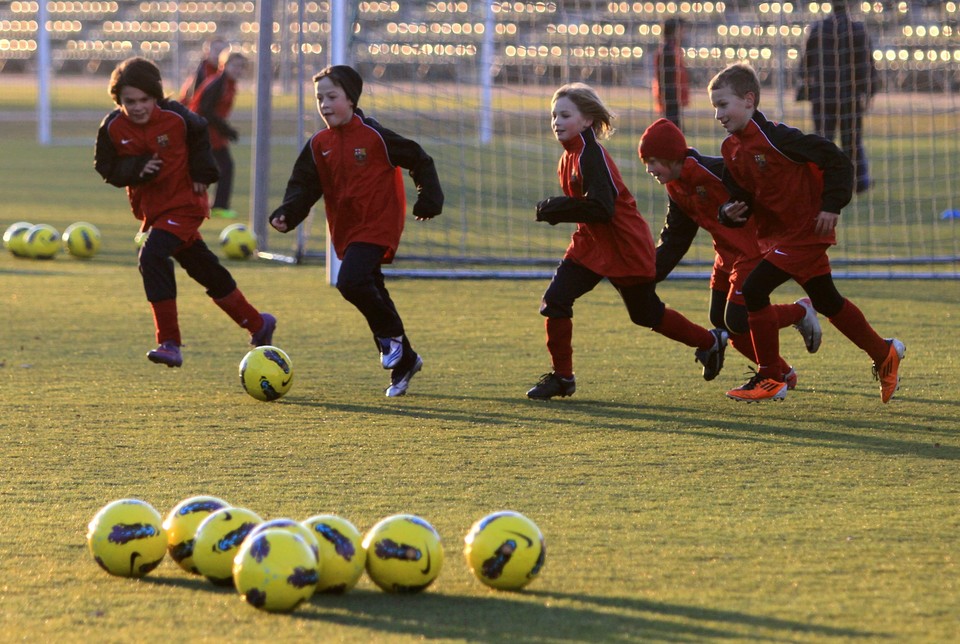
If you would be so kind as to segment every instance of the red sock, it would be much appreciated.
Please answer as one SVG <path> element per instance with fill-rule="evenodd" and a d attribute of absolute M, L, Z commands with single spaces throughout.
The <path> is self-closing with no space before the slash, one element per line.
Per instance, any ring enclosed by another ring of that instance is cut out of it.
<path fill-rule="evenodd" d="M 846 337 L 869 355 L 875 363 L 880 364 L 886 359 L 889 349 L 886 341 L 875 332 L 857 306 L 845 298 L 844 303 L 839 313 L 829 319 L 831 323 Z"/>
<path fill-rule="evenodd" d="M 704 328 L 693 323 L 680 313 L 670 308 L 666 308 L 663 319 L 659 325 L 652 330 L 670 339 L 695 348 L 703 350 L 709 349 L 714 346 L 715 340 L 714 335 Z"/>
<path fill-rule="evenodd" d="M 771 306 L 767 306 L 760 310 L 748 313 L 748 320 L 755 353 L 757 357 L 758 371 L 761 375 L 780 380 L 783 375 L 780 371 L 781 360 L 779 354 L 779 324 L 777 311 Z"/>
<path fill-rule="evenodd" d="M 214 302 L 224 311 L 240 326 L 246 329 L 252 333 L 259 331 L 263 323 L 262 319 L 258 311 L 247 301 L 242 293 L 239 289 L 236 289 L 227 296 L 219 299 L 214 299 Z"/>
<path fill-rule="evenodd" d="M 156 339 L 158 343 L 169 342 L 174 342 L 177 346 L 181 346 L 181 338 L 178 320 L 177 303 L 175 299 L 169 299 L 150 303 L 152 309 L 156 332 Z"/>
<path fill-rule="evenodd" d="M 756 359 L 756 354 L 751 338 L 749 334 L 742 334 L 734 335 L 730 334 L 730 340 L 731 344 L 736 350 L 749 359 L 752 363 L 757 364 L 760 362 Z M 779 359 L 779 368 L 784 375 L 792 368 L 781 355 Z"/>
<path fill-rule="evenodd" d="M 552 360 L 553 370 L 559 376 L 569 378 L 573 376 L 572 347 L 572 334 L 573 324 L 571 318 L 548 318 L 545 321 L 547 339 L 546 344 Z"/>
<path fill-rule="evenodd" d="M 778 318 L 778 328 L 782 328 L 799 323 L 806 316 L 806 309 L 800 305 L 795 304 L 786 304 L 770 305 L 776 311 Z"/>
<path fill-rule="evenodd" d="M 757 362 L 756 353 L 754 349 L 752 339 L 749 333 L 743 333 L 745 334 L 730 335 L 730 341 L 732 346 L 740 353 L 749 359 L 751 363 L 756 364 Z"/>

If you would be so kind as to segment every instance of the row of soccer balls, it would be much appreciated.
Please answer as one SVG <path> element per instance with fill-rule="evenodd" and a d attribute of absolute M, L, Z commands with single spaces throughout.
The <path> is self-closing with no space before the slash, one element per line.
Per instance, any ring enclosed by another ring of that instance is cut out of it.
<path fill-rule="evenodd" d="M 47 224 L 33 224 L 23 221 L 12 223 L 5 231 L 3 237 L 4 247 L 15 256 L 36 259 L 52 259 L 62 251 L 66 252 L 75 257 L 87 259 L 95 256 L 100 249 L 101 237 L 99 230 L 94 226 L 86 222 L 79 222 L 72 224 L 65 229 L 62 237 L 57 229 Z"/>
<path fill-rule="evenodd" d="M 88 259 L 94 257 L 99 251 L 101 244 L 101 233 L 92 223 L 80 222 L 69 225 L 64 231 L 62 237 L 56 228 L 47 224 L 33 224 L 23 221 L 12 223 L 5 231 L 3 237 L 4 247 L 15 256 L 36 259 L 52 259 L 62 251 L 79 258 Z M 225 256 L 231 259 L 247 259 L 255 255 L 257 248 L 257 240 L 255 235 L 246 225 L 237 223 L 225 227 L 219 236 L 219 244 Z M 141 245 L 146 240 L 146 235 L 137 235 L 137 242 Z"/>
<path fill-rule="evenodd" d="M 87 537 L 89 549 L 96 562 L 110 574 L 123 577 L 142 577 L 156 568 L 168 553 L 184 571 L 204 576 L 216 585 L 234 586 L 243 600 L 262 611 L 289 612 L 316 593 L 346 593 L 355 587 L 364 571 L 379 588 L 390 593 L 417 593 L 428 587 L 439 576 L 445 558 L 440 536 L 432 525 L 416 515 L 398 514 L 380 520 L 362 536 L 352 522 L 332 514 L 317 515 L 300 522 L 289 519 L 262 520 L 256 513 L 211 496 L 193 496 L 178 503 L 164 519 L 150 504 L 138 499 L 121 499 L 104 506 L 89 523 Z M 480 581 L 493 589 L 520 590 L 538 575 L 545 561 L 545 541 L 537 525 L 522 514 L 500 510 L 476 521 L 464 537 L 464 553 L 469 568 Z"/>

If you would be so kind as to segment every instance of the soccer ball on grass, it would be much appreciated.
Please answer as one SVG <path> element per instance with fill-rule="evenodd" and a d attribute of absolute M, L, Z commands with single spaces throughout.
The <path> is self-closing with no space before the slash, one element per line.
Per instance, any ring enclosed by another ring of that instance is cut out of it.
<path fill-rule="evenodd" d="M 17 257 L 27 257 L 26 242 L 26 234 L 34 224 L 24 221 L 12 223 L 5 231 L 3 237 L 3 241 L 4 247 Z"/>
<path fill-rule="evenodd" d="M 229 586 L 233 581 L 232 574 L 233 560 L 243 542 L 253 529 L 263 521 L 257 514 L 245 508 L 227 507 L 215 511 L 205 518 L 197 528 L 193 553 L 194 565 L 197 570 L 215 584 Z"/>
<path fill-rule="evenodd" d="M 61 240 L 59 232 L 54 227 L 47 224 L 36 224 L 29 229 L 26 233 L 25 244 L 26 256 L 36 259 L 53 259 L 61 249 Z"/>
<path fill-rule="evenodd" d="M 358 529 L 349 521 L 336 515 L 326 514 L 309 517 L 303 523 L 316 537 L 319 544 L 320 560 L 319 580 L 316 589 L 316 593 L 344 593 L 353 590 L 365 570 L 366 552 L 362 546 L 362 536 Z"/>
<path fill-rule="evenodd" d="M 270 401 L 278 399 L 287 393 L 292 385 L 293 375 L 293 368 L 289 356 L 282 350 L 277 347 L 268 345 L 258 347 L 248 352 L 239 364 L 239 373 L 242 386 L 249 395 L 261 401 Z"/>
<path fill-rule="evenodd" d="M 500 511 L 487 516 L 475 522 L 465 537 L 465 555 L 469 568 L 480 581 L 490 587 L 503 590 L 518 590 L 532 581 L 539 573 L 545 561 L 545 542 L 541 532 L 535 523 L 520 513 L 509 511 Z"/>
<path fill-rule="evenodd" d="M 231 506 L 228 502 L 213 496 L 193 496 L 178 503 L 168 514 L 163 522 L 163 526 L 167 533 L 168 545 L 168 551 L 171 557 L 182 569 L 188 572 L 199 575 L 200 571 L 195 567 L 193 557 L 196 534 L 201 522 L 212 513 L 220 509 Z"/>
<path fill-rule="evenodd" d="M 399 514 L 383 519 L 371 528 L 364 537 L 362 544 L 366 554 L 366 569 L 369 576 L 382 590 L 393 593 L 417 593 L 428 587 L 438 576 L 442 568 L 444 557 L 440 536 L 432 525 L 416 515 Z"/>
<path fill-rule="evenodd" d="M 95 256 L 100 249 L 101 241 L 101 236 L 99 230 L 91 224 L 84 222 L 78 222 L 68 226 L 64 231 L 62 240 L 64 248 L 69 254 L 75 257 L 87 259 Z"/>
<path fill-rule="evenodd" d="M 244 601 L 257 608 L 273 612 L 289 612 L 313 595 L 318 579 L 317 561 L 314 551 L 302 536 L 286 528 L 270 528 L 250 534 L 236 553 L 232 569 L 233 583 Z"/>
<path fill-rule="evenodd" d="M 160 564 L 167 550 L 167 538 L 159 512 L 146 502 L 136 499 L 119 499 L 108 504 L 98 511 L 88 525 L 87 540 L 89 549 L 96 562 L 110 574 L 125 577 L 142 577 Z"/>

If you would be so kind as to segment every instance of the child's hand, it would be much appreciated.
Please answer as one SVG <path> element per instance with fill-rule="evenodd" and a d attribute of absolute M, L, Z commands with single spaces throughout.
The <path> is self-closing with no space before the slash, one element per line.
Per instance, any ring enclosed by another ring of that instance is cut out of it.
<path fill-rule="evenodd" d="M 193 182 L 193 192 L 196 194 L 201 194 L 206 192 L 208 188 L 207 184 L 199 182 Z"/>
<path fill-rule="evenodd" d="M 832 213 L 825 211 L 821 211 L 817 216 L 815 220 L 815 232 L 819 235 L 824 236 L 828 236 L 835 230 L 839 217 L 839 213 Z"/>
<path fill-rule="evenodd" d="M 281 214 L 270 218 L 269 222 L 271 226 L 279 232 L 284 233 L 289 230 L 288 225 L 286 221 L 285 215 Z"/>
<path fill-rule="evenodd" d="M 154 155 L 148 160 L 139 174 L 141 179 L 151 177 L 159 172 L 164 162 L 160 158 L 158 153 L 154 153 Z"/>
<path fill-rule="evenodd" d="M 739 201 L 733 201 L 725 203 L 720 209 L 719 219 L 722 224 L 729 227 L 740 227 L 746 224 L 749 207 L 745 202 Z"/>

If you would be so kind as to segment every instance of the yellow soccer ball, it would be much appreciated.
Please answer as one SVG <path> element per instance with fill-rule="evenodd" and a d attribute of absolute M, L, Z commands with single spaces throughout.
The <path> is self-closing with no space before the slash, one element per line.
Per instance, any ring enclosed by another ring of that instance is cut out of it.
<path fill-rule="evenodd" d="M 317 560 L 313 550 L 303 537 L 285 528 L 270 528 L 250 535 L 237 552 L 232 567 L 232 580 L 242 599 L 258 609 L 273 612 L 290 612 L 314 594 L 318 578 Z"/>
<path fill-rule="evenodd" d="M 246 354 L 239 366 L 239 373 L 242 386 L 249 395 L 261 401 L 274 401 L 287 393 L 292 385 L 293 377 L 293 370 L 292 363 L 288 355 L 278 347 L 266 345 L 255 348 Z"/>
<path fill-rule="evenodd" d="M 252 530 L 263 521 L 257 514 L 245 508 L 227 507 L 215 511 L 205 518 L 198 526 L 195 539 L 193 556 L 195 568 L 216 585 L 230 586 L 233 582 L 232 571 L 234 558 L 243 542 Z"/>
<path fill-rule="evenodd" d="M 31 258 L 38 259 L 52 259 L 61 251 L 61 240 L 60 235 L 56 228 L 47 224 L 36 224 L 29 229 L 26 234 L 25 243 L 26 255 Z"/>
<path fill-rule="evenodd" d="M 532 581 L 540 572 L 545 560 L 545 542 L 541 532 L 535 523 L 520 513 L 509 511 L 500 511 L 487 516 L 475 522 L 465 537 L 465 557 L 470 570 L 483 583 L 493 588 L 505 590 L 518 590 Z"/>
<path fill-rule="evenodd" d="M 163 526 L 167 533 L 168 545 L 168 551 L 171 557 L 183 570 L 195 574 L 201 574 L 194 564 L 193 556 L 197 531 L 201 522 L 212 513 L 220 509 L 231 506 L 228 502 L 213 496 L 193 496 L 178 503 L 168 514 L 163 522 Z"/>
<path fill-rule="evenodd" d="M 316 593 L 346 593 L 354 588 L 364 572 L 366 560 L 366 552 L 362 546 L 362 536 L 358 529 L 349 521 L 336 515 L 326 514 L 309 517 L 303 523 L 316 537 L 319 544 L 319 557 L 320 561 L 319 578 Z"/>
<path fill-rule="evenodd" d="M 27 257 L 26 242 L 26 234 L 33 225 L 32 223 L 22 221 L 11 224 L 5 231 L 2 239 L 5 248 L 17 257 Z"/>
<path fill-rule="evenodd" d="M 78 222 L 68 226 L 64 231 L 63 236 L 63 245 L 65 250 L 72 256 L 85 259 L 94 257 L 98 253 L 101 243 L 101 236 L 99 231 L 94 225 L 84 222 Z"/>
<path fill-rule="evenodd" d="M 313 551 L 318 562 L 319 562 L 319 550 L 320 546 L 317 538 L 311 530 L 301 523 L 289 518 L 278 518 L 263 522 L 255 527 L 248 536 L 248 539 L 265 530 L 272 529 L 277 529 L 286 530 L 302 537 L 307 543 Z"/>
<path fill-rule="evenodd" d="M 111 502 L 98 511 L 88 525 L 87 540 L 89 549 L 96 562 L 110 574 L 125 577 L 142 577 L 157 567 L 166 553 L 167 539 L 160 513 L 146 502 L 136 499 L 122 499 Z"/>
<path fill-rule="evenodd" d="M 428 587 L 438 576 L 442 568 L 444 557 L 440 536 L 432 525 L 416 515 L 399 514 L 383 519 L 371 528 L 364 537 L 362 544 L 366 553 L 366 570 L 371 579 L 384 591 L 394 593 L 417 593 Z"/>
<path fill-rule="evenodd" d="M 227 226 L 222 230 L 219 236 L 219 243 L 226 257 L 232 259 L 247 259 L 257 253 L 257 239 L 254 233 L 244 224 L 236 223 Z"/>

